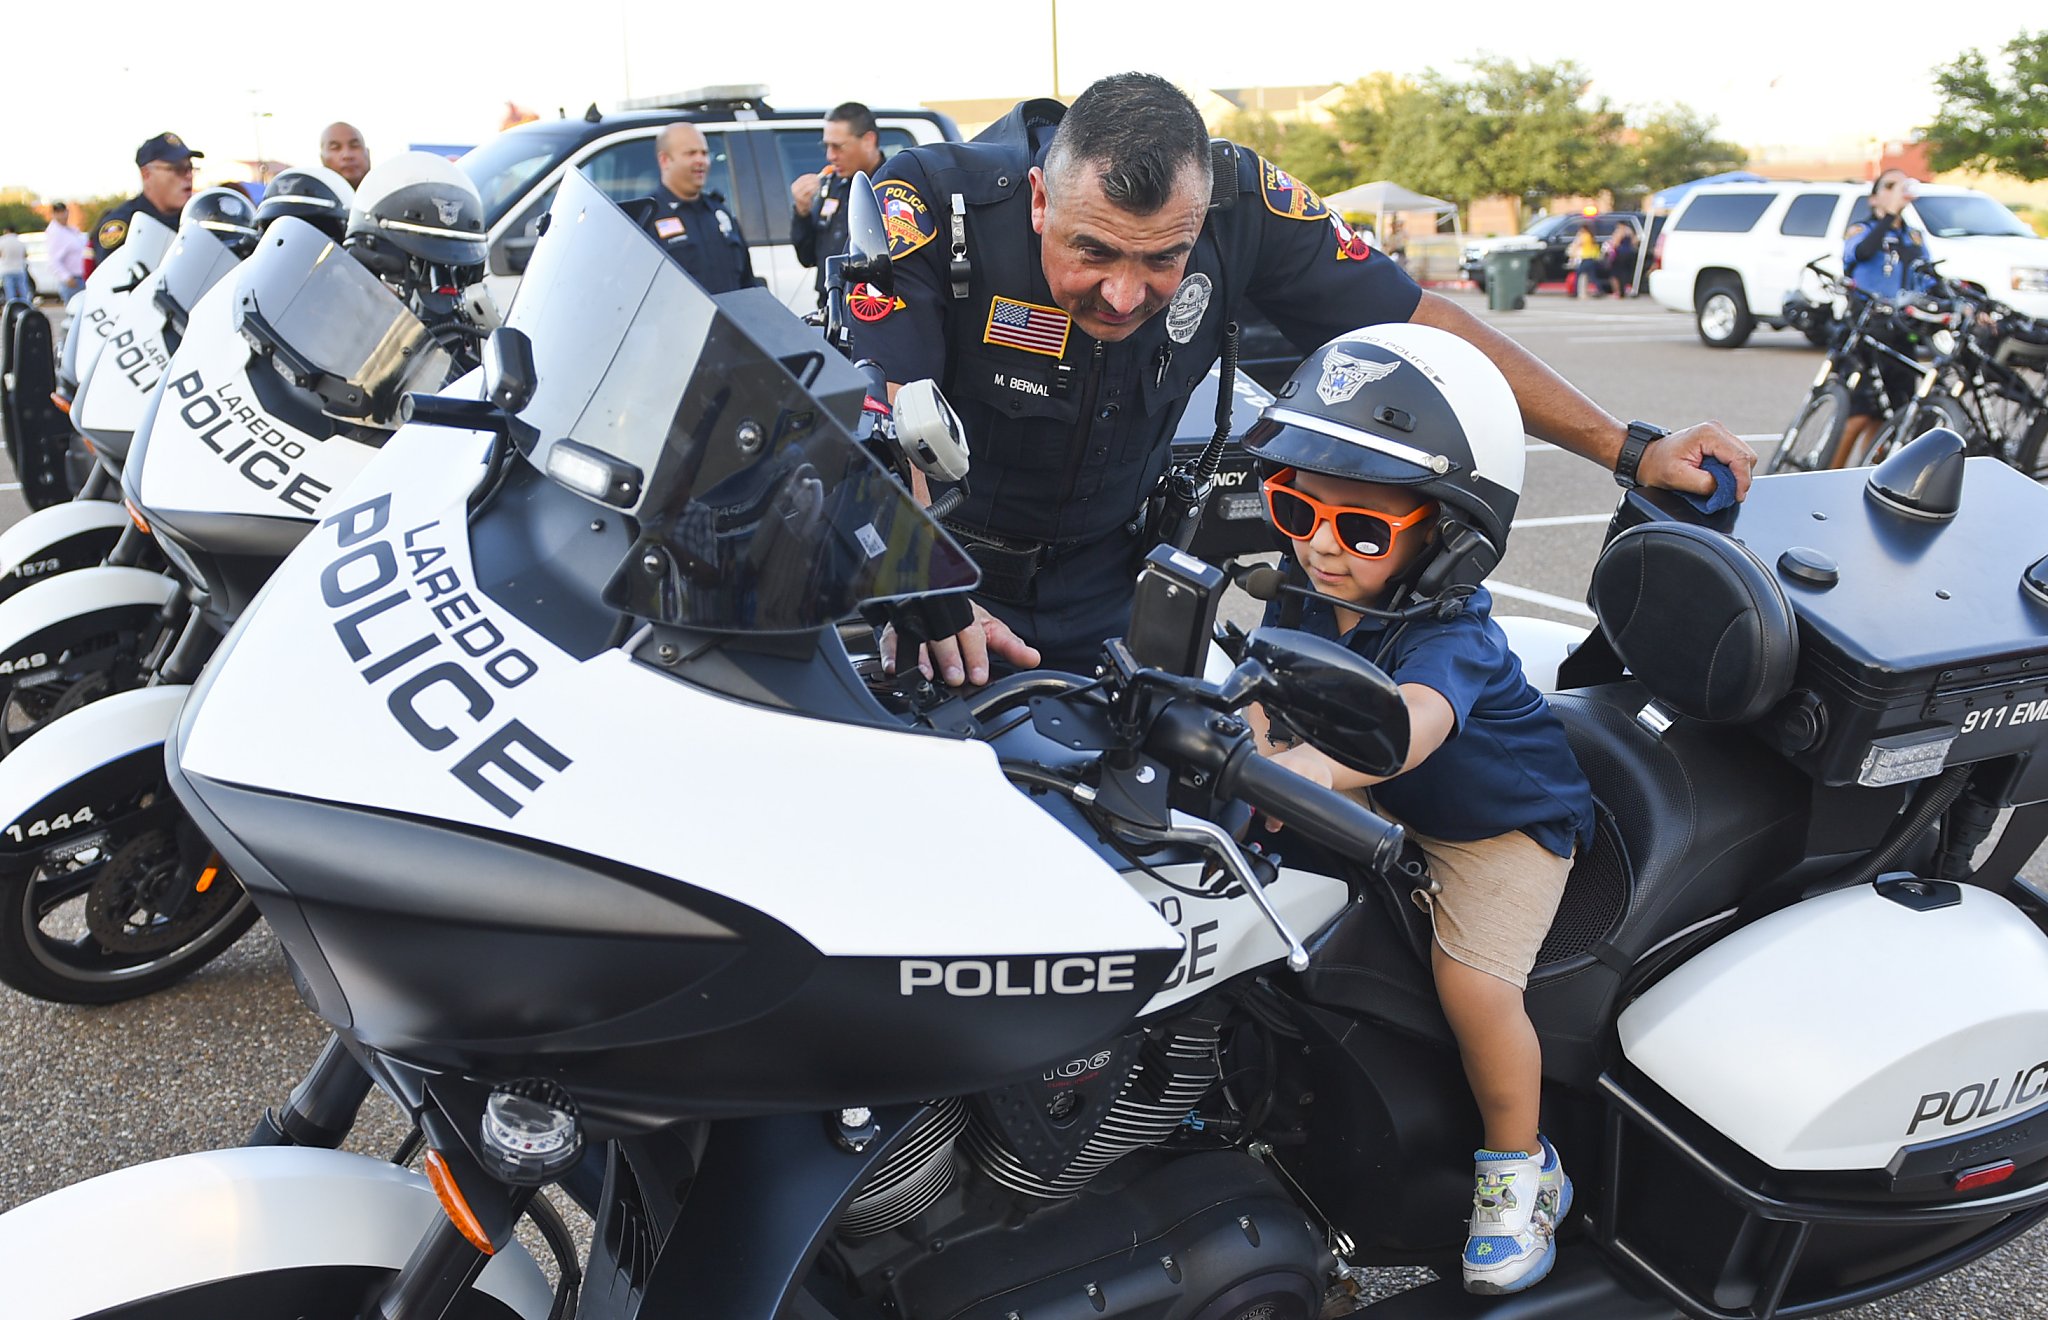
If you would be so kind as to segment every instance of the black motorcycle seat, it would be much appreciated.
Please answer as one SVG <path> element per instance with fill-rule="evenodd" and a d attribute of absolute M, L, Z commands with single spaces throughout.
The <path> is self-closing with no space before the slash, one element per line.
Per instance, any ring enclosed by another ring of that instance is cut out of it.
<path fill-rule="evenodd" d="M 1600 1070 L 1597 1050 L 1625 972 L 1656 944 L 1706 918 L 1729 909 L 1761 881 L 1781 874 L 1801 858 L 1811 789 L 1801 774 L 1746 732 L 1681 719 L 1660 737 L 1635 718 L 1651 697 L 1642 684 L 1627 682 L 1549 695 L 1603 813 L 1594 844 L 1577 859 L 1531 979 L 1526 1003 L 1543 1041 L 1546 1076 L 1589 1086 Z M 1425 917 L 1381 882 L 1382 901 L 1354 904 L 1315 941 L 1302 988 L 1308 1000 L 1449 1043 L 1426 962 L 1416 955 L 1430 940 Z"/>
<path fill-rule="evenodd" d="M 1756 719 L 1778 703 L 1790 689 L 1798 656 L 1798 633 L 1793 611 L 1773 571 L 1740 542 L 1709 528 L 1674 522 L 1647 522 L 1627 529 L 1609 541 L 1595 566 L 1588 599 L 1615 654 L 1661 703 L 1695 720 L 1737 724 Z"/>

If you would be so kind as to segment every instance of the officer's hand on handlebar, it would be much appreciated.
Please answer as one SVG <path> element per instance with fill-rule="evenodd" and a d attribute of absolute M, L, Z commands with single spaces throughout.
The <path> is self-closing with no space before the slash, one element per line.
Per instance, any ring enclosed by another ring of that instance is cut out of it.
<path fill-rule="evenodd" d="M 1734 478 L 1738 501 L 1746 497 L 1757 458 L 1755 451 L 1719 422 L 1704 422 L 1672 433 L 1651 443 L 1645 450 L 1638 465 L 1637 479 L 1645 485 L 1711 496 L 1716 486 L 1715 478 L 1700 466 L 1706 457 L 1719 458 L 1729 466 Z"/>
<path fill-rule="evenodd" d="M 975 603 L 972 624 L 951 638 L 941 639 L 919 649 L 919 669 L 928 677 L 941 677 L 946 685 L 956 687 L 966 683 L 980 686 L 989 682 L 989 659 L 992 654 L 1018 668 L 1035 668 L 1040 662 L 1040 652 L 1017 636 L 1006 624 Z M 885 668 L 893 673 L 893 632 L 885 629 L 881 647 Z"/>

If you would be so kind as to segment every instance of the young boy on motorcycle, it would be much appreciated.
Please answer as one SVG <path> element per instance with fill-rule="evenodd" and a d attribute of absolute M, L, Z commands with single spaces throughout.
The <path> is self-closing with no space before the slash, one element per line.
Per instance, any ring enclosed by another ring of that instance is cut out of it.
<path fill-rule="evenodd" d="M 1525 442 L 1519 411 L 1506 380 L 1478 350 L 1442 330 L 1397 324 L 1342 336 L 1307 359 L 1244 442 L 1263 465 L 1268 517 L 1287 538 L 1309 593 L 1283 595 L 1267 618 L 1338 640 L 1384 669 L 1400 686 L 1410 717 L 1410 751 L 1402 771 L 1385 781 L 1359 774 L 1309 745 L 1265 741 L 1269 756 L 1309 779 L 1364 796 L 1377 813 L 1403 824 L 1428 861 L 1429 881 L 1413 897 L 1433 917 L 1433 976 L 1485 1126 L 1463 1272 L 1468 1291 L 1517 1292 L 1546 1276 L 1555 1261 L 1554 1233 L 1573 1195 L 1554 1148 L 1538 1132 L 1541 1050 L 1522 1001 L 1529 973 L 1557 909 L 1575 851 L 1591 842 L 1591 791 L 1567 744 L 1563 726 L 1528 680 L 1489 609 L 1482 581 L 1499 560 L 1519 495 Z"/>

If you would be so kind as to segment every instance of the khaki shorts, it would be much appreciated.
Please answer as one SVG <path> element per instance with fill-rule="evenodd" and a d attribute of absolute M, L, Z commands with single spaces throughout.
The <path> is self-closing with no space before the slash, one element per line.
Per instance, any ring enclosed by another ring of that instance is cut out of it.
<path fill-rule="evenodd" d="M 1468 843 L 1439 840 L 1410 830 L 1408 836 L 1420 849 L 1428 861 L 1431 888 L 1413 890 L 1412 898 L 1432 919 L 1435 942 L 1450 958 L 1523 989 L 1556 914 L 1573 861 L 1555 854 L 1521 830 Z M 1372 809 L 1394 820 L 1376 805 Z"/>

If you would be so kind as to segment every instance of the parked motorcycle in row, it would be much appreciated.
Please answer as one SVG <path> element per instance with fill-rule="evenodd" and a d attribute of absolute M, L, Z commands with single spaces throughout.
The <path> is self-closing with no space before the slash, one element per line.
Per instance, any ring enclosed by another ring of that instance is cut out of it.
<path fill-rule="evenodd" d="M 138 429 L 122 471 L 123 499 L 170 567 L 166 574 L 107 564 L 44 581 L 0 605 L 0 705 L 10 737 L 0 778 L 0 980 L 41 998 L 101 1003 L 151 991 L 188 974 L 230 945 L 255 918 L 234 877 L 178 808 L 163 779 L 162 740 L 189 684 L 275 567 L 389 434 L 404 389 L 437 386 L 449 375 L 449 354 L 392 290 L 314 225 L 288 214 L 267 226 L 257 251 L 199 302 Z"/>
<path fill-rule="evenodd" d="M 1399 875 L 1400 830 L 1258 756 L 1238 711 L 1256 699 L 1362 770 L 1400 764 L 1407 734 L 1393 685 L 1349 651 L 1276 628 L 1223 636 L 1225 663 L 1206 661 L 1222 574 L 1188 555 L 1155 554 L 1131 629 L 1093 676 L 1024 673 L 967 696 L 857 679 L 833 626 L 862 600 L 912 600 L 972 584 L 970 561 L 850 438 L 866 382 L 757 300 L 706 298 L 587 179 L 567 176 L 485 383 L 427 399 L 278 570 L 187 697 L 168 748 L 174 790 L 274 926 L 304 997 L 336 1033 L 322 1067 L 376 1082 L 419 1126 L 428 1176 L 365 1157 L 294 1146 L 187 1155 L 85 1182 L 0 1216 L 0 1256 L 27 1261 L 9 1307 L 28 1319 L 224 1310 L 329 1315 L 840 1317 L 1134 1316 L 1306 1320 L 1341 1299 L 1362 1265 L 1450 1260 L 1463 1234 L 1470 1113 Z M 1427 1288 L 1383 1303 L 1384 1315 L 1813 1315 L 1909 1286 L 2011 1240 L 2047 1213 L 2048 948 L 2039 899 L 2013 877 L 2048 828 L 2048 765 L 2036 756 L 2048 574 L 2010 529 L 2041 526 L 2047 491 L 1936 433 L 1878 470 L 1779 477 L 1711 520 L 1644 490 L 1628 495 L 1591 590 L 1600 621 L 1553 700 L 1607 815 L 1574 876 L 1528 995 L 1546 1049 L 1546 1127 L 1573 1156 L 1581 1204 L 1556 1278 L 1498 1304 Z M 590 1256 L 547 1281 L 511 1233 L 541 1184 L 568 1178 L 595 1214 Z M 1249 806 L 1353 863 L 1331 874 L 1241 843 Z M 894 823 L 906 848 L 846 846 Z M 1972 862 L 2005 805 L 2017 808 L 1982 865 Z"/>

